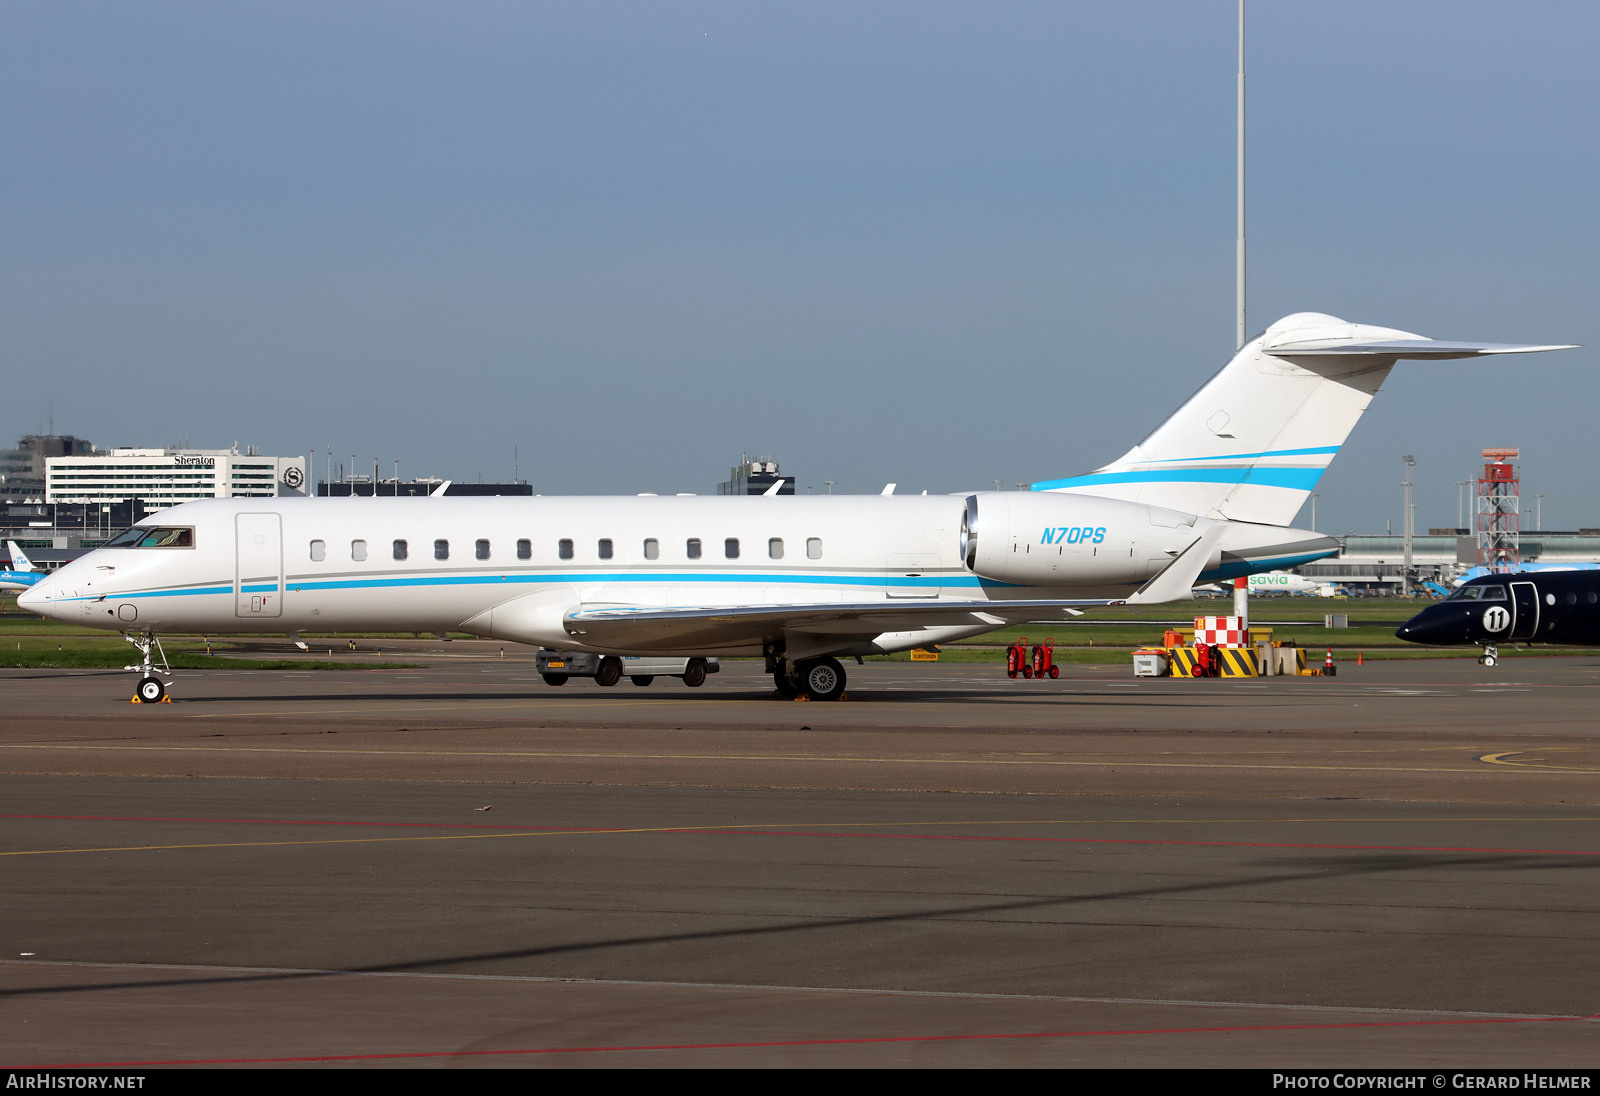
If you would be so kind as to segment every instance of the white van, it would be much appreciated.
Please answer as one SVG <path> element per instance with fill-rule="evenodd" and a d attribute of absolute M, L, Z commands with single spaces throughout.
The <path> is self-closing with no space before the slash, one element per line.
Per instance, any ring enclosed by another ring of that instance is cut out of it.
<path fill-rule="evenodd" d="M 612 687 L 627 675 L 636 686 L 649 686 L 657 676 L 679 677 L 688 687 L 699 687 L 704 683 L 708 674 L 721 672 L 718 658 L 680 658 L 645 656 L 603 656 L 595 654 L 539 648 L 536 655 L 536 666 L 547 684 L 554 686 L 565 684 L 571 677 L 591 677 L 600 685 Z"/>

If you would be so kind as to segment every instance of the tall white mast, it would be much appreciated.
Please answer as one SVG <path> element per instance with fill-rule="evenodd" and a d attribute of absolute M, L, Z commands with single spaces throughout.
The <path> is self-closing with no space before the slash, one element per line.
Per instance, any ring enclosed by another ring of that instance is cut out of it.
<path fill-rule="evenodd" d="M 1242 348 L 1247 338 L 1246 317 L 1246 253 L 1245 230 L 1245 0 L 1239 0 L 1238 9 L 1237 135 L 1237 228 L 1236 251 L 1236 348 Z"/>

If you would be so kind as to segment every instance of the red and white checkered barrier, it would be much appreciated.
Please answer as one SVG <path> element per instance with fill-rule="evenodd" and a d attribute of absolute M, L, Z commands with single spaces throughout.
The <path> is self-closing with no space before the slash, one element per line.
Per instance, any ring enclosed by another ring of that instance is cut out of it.
<path fill-rule="evenodd" d="M 1195 642 L 1212 646 L 1235 647 L 1246 647 L 1250 645 L 1249 633 L 1244 618 L 1236 616 L 1207 616 L 1195 618 Z"/>

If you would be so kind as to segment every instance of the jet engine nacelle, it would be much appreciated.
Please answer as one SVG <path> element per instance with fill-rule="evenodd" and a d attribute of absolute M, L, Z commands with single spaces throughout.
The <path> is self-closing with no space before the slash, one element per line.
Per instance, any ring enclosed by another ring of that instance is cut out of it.
<path fill-rule="evenodd" d="M 1049 492 L 995 492 L 968 496 L 961 526 L 961 555 L 968 569 L 982 578 L 1026 585 L 1068 587 L 1142 583 L 1161 571 L 1200 534 L 1197 516 L 1122 500 Z"/>

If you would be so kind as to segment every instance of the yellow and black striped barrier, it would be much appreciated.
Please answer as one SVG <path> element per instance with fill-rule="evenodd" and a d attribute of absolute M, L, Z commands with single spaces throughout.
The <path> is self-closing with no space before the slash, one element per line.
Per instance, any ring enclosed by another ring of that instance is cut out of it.
<path fill-rule="evenodd" d="M 1246 647 L 1212 647 L 1211 660 L 1217 676 L 1226 677 L 1258 677 L 1256 650 Z M 1198 663 L 1197 653 L 1193 647 L 1174 647 L 1168 649 L 1172 677 L 1193 677 Z"/>
<path fill-rule="evenodd" d="M 1219 665 L 1218 674 L 1222 677 L 1253 677 L 1258 675 L 1257 653 L 1253 647 L 1214 647 L 1212 651 L 1212 659 Z"/>

